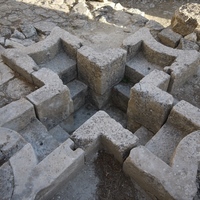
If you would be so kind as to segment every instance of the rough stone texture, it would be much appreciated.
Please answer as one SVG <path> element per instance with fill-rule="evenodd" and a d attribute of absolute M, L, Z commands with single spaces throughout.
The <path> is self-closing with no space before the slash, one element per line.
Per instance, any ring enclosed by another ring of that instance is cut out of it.
<path fill-rule="evenodd" d="M 37 35 L 37 32 L 33 25 L 30 24 L 26 22 L 25 22 L 21 24 L 20 27 L 20 28 L 22 32 L 25 36 L 27 38 L 33 37 Z"/>
<path fill-rule="evenodd" d="M 55 126 L 56 125 L 62 120 L 68 117 L 73 111 L 73 103 L 71 99 L 69 90 L 67 86 L 61 85 L 54 86 L 52 85 L 45 85 L 39 89 L 28 95 L 27 94 L 27 99 L 33 104 L 36 110 L 36 114 L 40 121 L 49 129 Z"/>
<path fill-rule="evenodd" d="M 7 82 L 14 77 L 14 73 L 8 66 L 1 62 L 0 63 L 0 85 L 2 85 Z"/>
<path fill-rule="evenodd" d="M 11 156 L 12 156 L 24 146 L 27 142 L 16 132 L 12 130 L 5 128 L 0 128 L 0 162 L 4 162 L 8 161 Z"/>
<path fill-rule="evenodd" d="M 186 50 L 197 50 L 197 52 L 200 48 L 199 45 L 195 42 L 182 38 L 180 41 L 180 42 L 177 48 L 179 49 Z"/>
<path fill-rule="evenodd" d="M 153 70 L 152 74 L 150 73 L 147 77 L 143 78 L 146 79 L 143 82 L 143 79 L 137 84 L 133 87 L 131 89 L 130 100 L 129 100 L 127 113 L 128 119 L 128 127 L 130 130 L 134 127 L 131 123 L 138 123 L 155 133 L 158 131 L 166 120 L 171 109 L 173 104 L 173 97 L 169 94 L 161 89 L 164 88 L 166 91 L 169 81 L 169 76 L 163 72 L 156 71 L 154 72 Z M 159 73 L 163 74 L 162 76 L 158 77 L 157 76 L 157 72 L 159 75 Z M 161 88 L 160 90 L 159 85 Z"/>
<path fill-rule="evenodd" d="M 27 198 L 31 200 L 35 199 L 46 198 L 48 199 L 63 182 L 64 181 L 69 180 L 70 176 L 77 172 L 78 169 L 83 165 L 84 161 L 84 153 L 81 149 L 77 149 L 74 151 L 70 148 L 73 148 L 73 142 L 69 139 L 61 145 L 48 156 L 41 162 L 37 165 L 37 160 L 35 156 L 34 151 L 30 144 L 27 144 L 23 149 L 13 156 L 10 160 L 11 165 L 13 169 L 14 177 L 14 184 L 15 186 L 12 198 L 14 200 L 23 200 L 27 199 Z"/>
<path fill-rule="evenodd" d="M 75 111 L 76 111 L 85 104 L 85 100 L 87 96 L 88 90 L 88 89 L 87 85 L 86 85 L 80 81 L 76 80 L 73 81 L 67 84 L 68 89 L 69 88 L 72 100 L 73 100 L 74 110 Z"/>
<path fill-rule="evenodd" d="M 14 188 L 13 182 L 14 184 L 14 179 L 11 166 L 9 163 L 10 162 L 7 162 L 5 163 L 1 166 L 0 167 L 0 189 L 1 199 L 3 200 L 7 200 L 11 199 Z"/>
<path fill-rule="evenodd" d="M 115 85 L 121 81 L 124 75 L 125 67 L 125 62 L 126 52 L 122 49 L 109 49 L 102 53 L 98 53 L 93 50 L 92 48 L 85 46 L 82 47 L 82 48 L 78 50 L 77 60 L 78 70 L 78 77 L 84 82 L 97 94 L 102 95 L 110 89 Z"/>
<path fill-rule="evenodd" d="M 200 126 L 199 120 L 199 109 L 188 103 L 184 101 L 180 101 L 175 105 L 171 111 L 167 121 L 164 125 L 146 145 L 146 149 L 147 148 L 153 153 L 161 159 L 168 164 L 170 164 L 174 152 L 176 147 L 178 144 L 183 138 L 185 136 L 194 131 L 199 130 Z"/>
<path fill-rule="evenodd" d="M 196 176 L 198 167 L 198 163 L 200 160 L 199 151 L 195 151 L 200 148 L 199 147 L 200 132 L 197 131 L 190 134 L 183 139 L 179 144 L 175 151 L 171 167 L 165 163 L 149 151 L 149 150 L 142 146 L 137 147 L 132 150 L 129 156 L 124 163 L 124 171 L 138 183 L 142 188 L 150 193 L 159 199 L 166 199 L 173 200 L 175 199 L 192 200 L 197 193 Z"/>
<path fill-rule="evenodd" d="M 132 133 L 125 129 L 118 123 L 114 120 L 107 114 L 103 111 L 99 111 L 88 120 L 72 134 L 71 138 L 74 140 L 75 144 L 82 148 L 83 148 L 86 153 L 86 157 L 90 155 L 98 148 L 99 148 L 100 144 L 105 148 L 112 154 L 113 154 L 118 161 L 121 162 L 125 159 L 131 149 L 137 145 L 138 138 L 132 134 Z"/>
<path fill-rule="evenodd" d="M 37 68 L 37 65 L 28 55 L 16 50 L 12 49 L 7 49 L 9 50 L 5 50 L 2 55 L 3 62 L 9 66 L 12 70 L 20 74 L 24 77 L 30 82 L 32 83 L 32 80 L 31 73 L 34 72 L 34 69 Z"/>
<path fill-rule="evenodd" d="M 36 118 L 35 113 L 33 105 L 28 101 L 25 99 L 23 98 L 19 100 L 11 103 L 1 108 L 0 109 L 0 126 L 15 130 L 16 131 L 18 131 L 22 129 L 34 119 Z"/>
<path fill-rule="evenodd" d="M 180 39 L 181 39 L 182 36 L 180 34 L 176 33 L 169 28 L 165 28 L 167 29 L 163 29 L 158 35 L 158 37 L 161 43 L 165 45 L 173 48 L 177 47 L 178 44 Z"/>
<path fill-rule="evenodd" d="M 200 5 L 197 3 L 188 3 L 184 5 L 183 5 L 178 9 L 175 12 L 174 16 L 172 17 L 171 24 L 173 30 L 178 33 L 184 36 L 189 34 L 192 33 L 197 26 L 199 23 L 200 25 L 200 19 L 199 15 Z"/>
<path fill-rule="evenodd" d="M 197 42 L 197 34 L 194 32 L 190 34 L 185 36 L 184 39 L 191 40 L 189 41 Z"/>

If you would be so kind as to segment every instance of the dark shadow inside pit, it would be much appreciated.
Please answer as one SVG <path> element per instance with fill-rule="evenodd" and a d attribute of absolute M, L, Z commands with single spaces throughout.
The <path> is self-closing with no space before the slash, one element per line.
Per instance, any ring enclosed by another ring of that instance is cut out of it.
<path fill-rule="evenodd" d="M 86 161 L 84 167 L 79 171 L 75 177 L 66 183 L 62 185 L 62 188 L 49 200 L 135 200 L 135 189 L 130 179 L 123 173 L 122 166 L 119 162 L 114 159 L 114 157 L 103 150 L 99 150 L 90 161 Z"/>
<path fill-rule="evenodd" d="M 196 195 L 194 199 L 195 200 L 199 200 L 200 198 L 200 161 L 198 164 L 197 176 L 196 179 L 197 188 L 198 190 Z"/>
<path fill-rule="evenodd" d="M 97 186 L 96 195 L 97 193 L 98 200 L 134 200 L 135 198 L 134 199 L 135 194 L 133 185 L 130 179 L 123 173 L 122 166 L 119 162 L 115 160 L 113 156 L 107 153 L 103 150 L 102 150 L 98 152 L 98 156 L 94 163 L 96 175 L 99 177 L 99 182 Z"/>

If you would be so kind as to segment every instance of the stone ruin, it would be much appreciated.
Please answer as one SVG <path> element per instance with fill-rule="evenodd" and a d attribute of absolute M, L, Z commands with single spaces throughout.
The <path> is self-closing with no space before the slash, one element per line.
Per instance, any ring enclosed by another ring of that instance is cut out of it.
<path fill-rule="evenodd" d="M 104 149 L 115 157 L 123 166 L 123 170 L 146 199 L 187 200 L 198 199 L 200 187 L 198 177 L 200 158 L 200 101 L 193 101 L 191 94 L 195 93 L 200 86 L 200 82 L 195 83 L 197 87 L 190 87 L 191 91 L 183 90 L 189 84 L 194 84 L 191 80 L 200 78 L 200 53 L 195 50 L 182 50 L 164 46 L 153 37 L 148 28 L 144 27 L 125 39 L 121 48 L 111 48 L 103 52 L 99 52 L 83 44 L 83 40 L 56 26 L 47 38 L 30 46 L 11 49 L 5 49 L 1 47 L 0 74 L 0 91 L 1 95 L 0 114 L 0 191 L 2 200 L 49 199 L 65 183 L 69 182 L 80 170 L 89 159 L 100 149 Z M 66 125 L 73 116 L 87 101 L 91 101 L 96 108 L 96 113 L 80 126 L 67 133 Z M 107 114 L 104 109 L 108 104 L 112 104 L 127 114 L 127 129 Z M 163 38 L 163 31 L 158 37 Z"/>

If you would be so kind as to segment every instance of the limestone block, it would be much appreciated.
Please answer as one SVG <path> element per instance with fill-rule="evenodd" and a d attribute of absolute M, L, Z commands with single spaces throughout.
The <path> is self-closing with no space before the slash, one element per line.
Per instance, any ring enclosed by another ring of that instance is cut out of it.
<path fill-rule="evenodd" d="M 166 73 L 162 71 L 156 69 L 154 70 L 149 74 L 143 78 L 140 82 L 140 83 L 145 84 L 146 84 L 158 87 L 159 88 L 162 90 L 167 91 L 170 79 L 170 75 L 169 75 Z"/>
<path fill-rule="evenodd" d="M 79 109 L 79 108 L 85 104 L 85 100 L 87 96 L 88 90 L 86 89 L 88 89 L 87 85 L 86 85 L 80 81 L 76 80 L 73 81 L 67 84 L 68 89 L 69 88 L 72 100 L 73 100 L 74 110 L 75 111 Z"/>
<path fill-rule="evenodd" d="M 36 118 L 34 108 L 32 104 L 28 101 L 25 99 L 23 98 L 19 100 L 11 103 L 1 108 L 0 109 L 0 126 L 15 130 L 16 131 L 18 131 L 22 129 L 34 119 Z"/>
<path fill-rule="evenodd" d="M 22 32 L 26 37 L 27 38 L 33 37 L 37 35 L 37 32 L 33 25 L 32 25 L 27 22 L 23 22 L 25 23 L 20 24 L 20 28 Z"/>
<path fill-rule="evenodd" d="M 14 77 L 14 73 L 8 66 L 1 62 L 0 63 L 0 85 L 2 85 L 7 82 Z"/>
<path fill-rule="evenodd" d="M 173 30 L 178 33 L 184 36 L 189 34 L 192 33 L 197 26 L 199 23 L 200 25 L 200 20 L 199 13 L 200 7 L 198 3 L 188 3 L 184 5 L 183 5 L 175 11 L 173 18 L 172 16 L 171 25 Z"/>
<path fill-rule="evenodd" d="M 7 49 L 9 50 L 5 50 L 2 55 L 3 62 L 7 65 L 14 71 L 18 73 L 24 77 L 31 83 L 33 82 L 32 80 L 31 73 L 35 71 L 34 70 L 38 68 L 37 64 L 35 63 L 33 59 L 32 59 L 26 54 L 13 49 Z"/>
<path fill-rule="evenodd" d="M 98 94 L 91 89 L 89 89 L 89 98 L 91 101 L 98 109 L 102 109 L 105 105 L 109 103 L 111 99 L 111 89 L 110 89 L 103 94 L 102 95 Z"/>
<path fill-rule="evenodd" d="M 183 135 L 186 135 L 200 128 L 200 120 L 199 122 L 200 114 L 200 109 L 187 102 L 183 100 L 182 100 L 175 105 L 171 111 L 170 116 L 169 114 L 168 122 L 175 127 L 180 130 L 181 130 Z"/>
<path fill-rule="evenodd" d="M 23 147 L 27 142 L 16 132 L 12 130 L 5 128 L 1 127 L 0 130 L 0 158 L 1 162 L 5 162 L 6 161 L 13 155 Z"/>
<path fill-rule="evenodd" d="M 73 103 L 70 96 L 70 92 L 67 86 L 63 85 L 45 85 L 39 89 L 28 95 L 27 94 L 27 99 L 34 105 L 36 112 L 37 116 L 42 123 L 49 129 L 53 127 L 59 123 L 61 121 L 69 116 L 73 111 Z"/>
<path fill-rule="evenodd" d="M 132 86 L 132 84 L 119 83 L 118 85 L 114 86 L 113 90 L 112 91 L 112 102 L 118 107 L 125 112 L 127 111 L 128 103 L 128 102 L 130 98 L 130 90 Z"/>
<path fill-rule="evenodd" d="M 165 28 L 167 29 L 163 29 L 158 35 L 158 37 L 161 43 L 165 45 L 173 48 L 177 47 L 177 46 L 179 42 L 182 37 L 180 34 L 176 33 L 169 28 Z"/>
<path fill-rule="evenodd" d="M 3 164 L 0 168 L 0 190 L 1 198 L 2 200 L 6 200 L 11 199 L 14 188 L 13 184 L 14 180 L 14 179 L 11 166 L 9 163 L 10 162 L 7 162 Z"/>
<path fill-rule="evenodd" d="M 101 145 L 106 149 L 110 152 L 109 153 L 113 154 L 118 161 L 122 163 L 124 159 L 125 159 L 131 149 L 137 145 L 138 138 L 131 133 L 131 132 L 126 129 L 125 129 L 117 122 L 111 118 L 108 114 L 103 111 L 99 111 L 88 120 L 72 134 L 71 138 L 74 140 L 76 145 L 84 149 L 86 154 L 86 157 L 90 155 L 94 151 L 98 150 L 99 146 Z"/>
<path fill-rule="evenodd" d="M 123 168 L 125 172 L 132 178 L 145 190 L 150 193 L 154 196 L 159 199 L 166 199 L 173 200 L 177 199 L 190 200 L 194 199 L 197 192 L 196 175 L 197 177 L 198 164 L 200 160 L 199 148 L 200 148 L 199 140 L 200 140 L 200 131 L 196 131 L 191 133 L 187 136 L 182 139 L 175 150 L 173 159 L 171 165 L 171 167 L 165 163 L 144 147 L 142 146 L 137 147 L 131 150 L 131 152 L 129 156 L 124 163 Z"/>
<path fill-rule="evenodd" d="M 173 97 L 169 94 L 167 92 L 163 91 L 157 87 L 151 85 L 140 83 L 139 83 L 132 87 L 131 91 L 130 100 L 129 100 L 127 113 L 128 117 L 128 126 L 130 129 L 132 121 L 134 124 L 134 122 L 138 123 L 155 133 L 158 131 L 166 120 L 171 109 L 173 104 Z"/>
<path fill-rule="evenodd" d="M 33 24 L 33 25 L 37 31 L 38 31 L 44 34 L 49 35 L 52 30 L 56 25 L 55 23 L 51 22 L 43 21 L 39 21 L 41 22 L 37 22 Z"/>
<path fill-rule="evenodd" d="M 77 173 L 78 169 L 83 166 L 84 162 L 84 152 L 80 149 L 72 150 L 74 145 L 72 141 L 69 139 L 62 144 L 49 155 L 42 161 L 38 165 L 33 149 L 29 143 L 20 151 L 14 156 L 10 160 L 11 165 L 13 169 L 14 177 L 14 182 L 15 186 L 12 199 L 19 200 L 26 200 L 27 198 L 31 200 L 43 198 L 44 199 L 48 199 L 53 196 L 53 194 L 61 185 L 65 181 L 69 181 L 70 177 Z"/>
<path fill-rule="evenodd" d="M 125 67 L 126 56 L 126 52 L 122 49 L 109 49 L 102 53 L 98 53 L 93 50 L 92 48 L 85 46 L 78 50 L 77 60 L 78 68 L 78 77 L 84 82 L 96 93 L 100 95 L 104 94 L 104 93 L 110 89 L 115 85 L 121 81 L 124 75 Z"/>
<path fill-rule="evenodd" d="M 163 70 L 167 71 L 169 68 L 169 72 L 171 77 L 169 88 L 169 92 L 172 94 L 178 89 L 188 80 L 194 75 L 197 74 L 199 67 L 200 59 L 200 55 L 197 51 L 193 50 L 184 50 L 186 51 L 181 51 L 181 52 L 180 56 L 177 57 L 176 62 L 175 62 L 169 67 L 167 67 Z"/>

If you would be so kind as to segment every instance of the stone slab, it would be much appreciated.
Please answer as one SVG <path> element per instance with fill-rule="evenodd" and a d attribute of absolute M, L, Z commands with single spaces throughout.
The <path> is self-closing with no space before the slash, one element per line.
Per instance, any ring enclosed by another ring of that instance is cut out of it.
<path fill-rule="evenodd" d="M 19 131 L 29 124 L 32 120 L 36 118 L 34 108 L 32 104 L 27 100 L 23 98 L 19 100 L 11 103 L 1 108 L 0 109 L 0 126 L 15 130 L 15 131 Z"/>
<path fill-rule="evenodd" d="M 0 85 L 2 85 L 7 82 L 14 77 L 14 73 L 8 66 L 1 62 L 0 63 Z"/>

